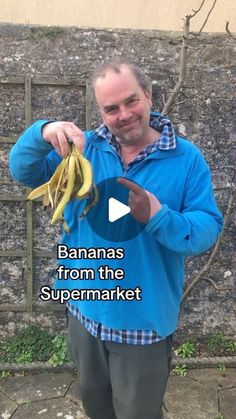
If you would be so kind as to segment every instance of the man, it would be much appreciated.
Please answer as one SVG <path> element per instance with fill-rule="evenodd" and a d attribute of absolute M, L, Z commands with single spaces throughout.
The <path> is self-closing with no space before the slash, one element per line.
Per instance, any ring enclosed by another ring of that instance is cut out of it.
<path fill-rule="evenodd" d="M 65 209 L 64 216 L 71 233 L 63 235 L 62 242 L 70 248 L 123 248 L 123 258 L 109 259 L 63 259 L 63 265 L 70 268 L 79 267 L 92 267 L 95 273 L 102 264 L 123 269 L 125 276 L 119 284 L 122 289 L 140 289 L 141 293 L 134 300 L 85 300 L 69 301 L 67 306 L 69 315 L 68 337 L 71 356 L 79 372 L 79 394 L 86 412 L 91 419 L 162 419 L 162 405 L 170 368 L 171 336 L 176 329 L 184 279 L 184 256 L 201 254 L 215 243 L 222 228 L 222 217 L 216 205 L 212 189 L 209 169 L 199 150 L 188 141 L 176 136 L 171 123 L 166 117 L 151 111 L 152 102 L 150 81 L 137 65 L 121 62 L 104 65 L 93 75 L 93 83 L 96 100 L 104 123 L 95 131 L 83 132 L 72 123 L 60 122 L 38 121 L 26 130 L 11 151 L 10 168 L 13 177 L 27 186 L 35 187 L 47 181 L 61 160 L 68 152 L 68 139 L 72 140 L 78 149 L 91 161 L 96 185 L 107 179 L 117 179 L 116 183 L 120 188 L 129 190 L 129 205 L 132 219 L 142 227 L 138 234 L 117 242 L 106 236 L 95 233 L 86 217 L 82 222 L 79 218 L 82 203 L 72 199 Z M 117 283 L 113 280 L 102 281 L 96 274 L 95 281 L 56 280 L 55 289 L 115 289 Z M 95 205 L 91 218 L 95 218 L 98 225 L 103 223 L 104 232 L 110 231 L 110 223 L 102 218 Z M 107 199 L 105 187 L 98 198 Z"/>

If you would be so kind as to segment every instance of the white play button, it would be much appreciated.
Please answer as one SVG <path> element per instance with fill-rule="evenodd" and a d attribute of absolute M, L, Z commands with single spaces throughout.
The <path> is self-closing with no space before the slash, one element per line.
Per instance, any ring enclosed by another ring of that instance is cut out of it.
<path fill-rule="evenodd" d="M 139 234 L 145 229 L 146 225 L 147 224 L 138 222 L 134 217 L 128 204 L 129 200 L 129 189 L 117 181 L 117 177 L 107 178 L 96 184 L 98 195 L 98 201 L 88 212 L 86 217 L 90 227 L 95 233 L 103 239 L 108 241 L 117 243 L 131 240 Z M 150 205 L 148 195 L 147 197 L 147 206 Z M 92 201 L 94 198 L 92 195 L 91 197 Z"/>
<path fill-rule="evenodd" d="M 108 216 L 109 222 L 113 222 L 119 219 L 129 213 L 131 212 L 130 207 L 124 204 L 118 200 L 114 198 L 109 198 L 108 205 Z"/>

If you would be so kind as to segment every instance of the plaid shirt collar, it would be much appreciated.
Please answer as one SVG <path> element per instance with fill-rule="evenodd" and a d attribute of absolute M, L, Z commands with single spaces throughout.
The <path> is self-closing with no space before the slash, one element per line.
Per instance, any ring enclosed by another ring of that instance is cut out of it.
<path fill-rule="evenodd" d="M 173 126 L 170 120 L 166 117 L 156 112 L 151 112 L 150 117 L 150 126 L 160 132 L 161 134 L 160 138 L 155 142 L 153 144 L 149 145 L 142 150 L 136 158 L 135 160 L 140 160 L 144 158 L 149 154 L 159 149 L 164 150 L 171 150 L 176 148 L 176 138 Z M 103 123 L 99 128 L 96 129 L 96 133 L 100 136 L 106 139 L 106 140 L 117 152 L 120 156 L 120 147 L 118 142 L 116 138 Z"/>

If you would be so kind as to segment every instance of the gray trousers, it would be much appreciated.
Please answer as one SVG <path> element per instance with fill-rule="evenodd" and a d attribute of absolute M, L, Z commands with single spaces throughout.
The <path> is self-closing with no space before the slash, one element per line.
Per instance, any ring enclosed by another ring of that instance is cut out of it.
<path fill-rule="evenodd" d="M 123 344 L 101 340 L 92 336 L 80 323 L 74 316 L 68 315 L 68 345 L 70 356 L 79 373 L 77 397 L 82 401 L 86 414 L 92 419 L 163 419 L 162 410 L 163 400 L 170 369 L 171 337 L 157 343 L 142 346 Z"/>

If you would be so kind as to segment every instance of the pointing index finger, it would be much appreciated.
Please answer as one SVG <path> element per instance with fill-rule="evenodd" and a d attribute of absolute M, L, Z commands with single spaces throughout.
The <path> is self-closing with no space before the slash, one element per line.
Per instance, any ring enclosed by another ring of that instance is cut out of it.
<path fill-rule="evenodd" d="M 136 194 L 139 194 L 145 191 L 139 186 L 139 185 L 134 182 L 123 177 L 119 177 L 118 179 L 117 177 L 117 182 L 121 184 L 125 187 L 130 190 Z"/>

